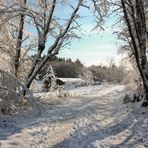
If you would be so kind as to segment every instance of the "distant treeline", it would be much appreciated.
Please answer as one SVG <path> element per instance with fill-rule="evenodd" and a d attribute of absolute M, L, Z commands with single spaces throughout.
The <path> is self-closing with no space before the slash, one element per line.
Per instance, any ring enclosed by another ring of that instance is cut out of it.
<path fill-rule="evenodd" d="M 64 58 L 55 57 L 53 58 L 47 62 L 47 63 L 42 69 L 39 74 L 40 75 L 40 79 L 42 79 L 45 74 L 46 74 L 48 69 L 50 65 L 52 66 L 56 76 L 58 77 L 69 78 L 76 78 L 80 77 L 83 78 L 87 77 L 87 79 L 93 79 L 96 81 L 104 81 L 118 83 L 122 82 L 125 78 L 126 72 L 124 67 L 122 66 L 124 65 L 116 66 L 113 62 L 108 66 L 99 65 L 97 66 L 93 65 L 89 67 L 85 67 L 79 59 L 75 60 L 77 61 L 72 61 L 69 57 L 68 59 Z M 92 77 L 93 78 L 88 78 L 88 77 Z"/>
<path fill-rule="evenodd" d="M 116 66 L 116 65 L 112 63 L 113 64 L 111 64 L 108 66 L 103 66 L 101 65 L 97 66 L 91 65 L 93 66 L 89 67 L 89 69 L 93 74 L 94 78 L 95 78 L 100 81 L 104 81 L 116 83 L 120 83 L 124 81 L 126 78 L 125 79 L 126 74 L 126 70 L 125 69 L 122 65 L 118 66 Z"/>
<path fill-rule="evenodd" d="M 39 74 L 41 77 L 45 75 L 47 72 L 47 70 L 50 65 L 52 66 L 56 76 L 58 77 L 69 78 L 76 78 L 81 76 L 79 75 L 82 75 L 84 67 L 85 67 L 78 58 L 76 61 L 73 61 L 69 58 L 65 59 L 67 58 L 61 58 L 55 57 L 53 58 L 46 63 L 46 64 L 39 73 Z"/>

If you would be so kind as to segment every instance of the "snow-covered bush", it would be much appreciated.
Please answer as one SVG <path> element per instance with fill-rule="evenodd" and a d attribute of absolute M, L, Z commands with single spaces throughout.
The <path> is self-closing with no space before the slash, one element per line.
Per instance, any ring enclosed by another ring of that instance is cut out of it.
<path fill-rule="evenodd" d="M 25 108 L 33 105 L 31 101 L 33 99 L 32 96 L 31 92 L 16 78 L 12 75 L 7 72 L 0 70 L 0 113 L 4 113 L 5 114 L 17 112 L 21 110 L 24 110 Z M 24 91 L 26 91 L 26 95 L 24 98 Z"/>
<path fill-rule="evenodd" d="M 61 87 L 60 89 L 54 90 L 53 92 L 49 92 L 45 93 L 46 92 L 42 93 L 35 93 L 34 96 L 35 96 L 37 101 L 41 104 L 50 105 L 55 105 L 60 103 L 64 101 L 70 97 L 71 97 L 70 93 L 68 91 L 64 91 Z"/>

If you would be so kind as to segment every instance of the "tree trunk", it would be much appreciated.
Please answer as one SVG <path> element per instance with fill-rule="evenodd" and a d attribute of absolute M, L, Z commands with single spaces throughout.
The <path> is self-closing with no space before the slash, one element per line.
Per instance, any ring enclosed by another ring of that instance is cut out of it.
<path fill-rule="evenodd" d="M 38 52 L 34 60 L 33 61 L 32 66 L 28 75 L 28 79 L 30 77 L 35 69 L 36 65 L 37 66 L 39 59 L 40 57 L 41 59 L 41 55 L 43 51 L 45 48 L 45 43 L 43 44 L 39 44 L 38 47 Z"/>
<path fill-rule="evenodd" d="M 23 37 L 23 33 L 24 25 L 25 15 L 22 13 L 20 17 L 19 26 L 18 36 L 17 41 L 16 47 L 15 62 L 15 75 L 17 78 L 18 74 L 19 62 L 21 54 L 21 49 Z M 25 7 L 27 2 L 27 0 L 23 0 L 23 7 Z"/>
<path fill-rule="evenodd" d="M 36 76 L 39 71 L 40 69 L 41 71 L 41 68 L 45 65 L 48 60 L 57 54 L 59 53 L 54 53 L 52 54 L 51 54 L 45 57 L 36 68 L 33 72 L 32 74 L 28 79 L 26 83 L 26 87 L 29 88 L 30 88 L 30 86 L 33 80 Z"/>

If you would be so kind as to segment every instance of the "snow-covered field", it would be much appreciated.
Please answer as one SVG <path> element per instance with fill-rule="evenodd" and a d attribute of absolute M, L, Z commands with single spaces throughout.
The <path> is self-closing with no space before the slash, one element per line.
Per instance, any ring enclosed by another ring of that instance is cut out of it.
<path fill-rule="evenodd" d="M 52 105 L 47 104 L 43 106 L 40 106 L 41 112 L 39 112 L 36 110 L 13 116 L 0 118 L 0 147 L 5 148 L 129 148 L 148 148 L 148 109 L 140 108 L 138 103 L 137 105 L 133 104 L 123 105 L 122 102 L 122 98 L 125 93 L 125 87 L 121 85 L 101 85 L 99 86 L 94 86 L 80 87 L 67 90 L 70 95 L 66 100 L 61 98 L 60 104 Z"/>

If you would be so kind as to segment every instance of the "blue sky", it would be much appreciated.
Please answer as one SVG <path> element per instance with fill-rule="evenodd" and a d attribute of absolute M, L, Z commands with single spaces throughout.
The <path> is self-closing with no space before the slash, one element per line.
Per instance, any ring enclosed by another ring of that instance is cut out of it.
<path fill-rule="evenodd" d="M 117 45 L 117 41 L 115 37 L 114 35 L 113 37 L 113 31 L 112 24 L 114 24 L 115 20 L 115 18 L 106 19 L 105 27 L 104 25 L 105 30 L 100 32 L 96 31 L 92 31 L 92 30 L 95 25 L 95 19 L 92 13 L 85 8 L 86 9 L 81 9 L 80 14 L 80 15 L 85 16 L 82 20 L 79 21 L 85 31 L 85 35 L 81 37 L 81 39 L 80 40 L 76 39 L 73 39 L 72 43 L 70 48 L 65 48 L 59 52 L 59 57 L 63 57 L 70 58 L 73 60 L 75 60 L 78 58 L 86 65 L 88 66 L 93 64 L 95 65 L 104 63 L 108 62 L 108 60 L 112 58 L 116 61 L 120 60 L 119 59 L 117 53 L 117 49 L 120 47 Z"/>
<path fill-rule="evenodd" d="M 86 65 L 86 66 L 102 64 L 102 63 L 107 64 L 105 63 L 109 61 L 109 59 L 113 59 L 118 62 L 119 58 L 117 54 L 117 49 L 119 48 L 119 44 L 117 47 L 115 36 L 113 36 L 113 32 L 114 28 L 112 28 L 112 26 L 115 22 L 116 18 L 112 17 L 113 18 L 107 18 L 106 21 L 105 26 L 103 26 L 105 30 L 100 32 L 96 31 L 92 31 L 92 30 L 96 24 L 95 23 L 95 18 L 92 12 L 92 10 L 88 10 L 87 8 L 83 8 L 79 10 L 80 17 L 81 15 L 82 17 L 83 18 L 79 19 L 79 24 L 81 24 L 84 35 L 82 37 L 82 35 L 78 33 L 81 37 L 81 39 L 74 39 L 72 40 L 70 48 L 66 47 L 60 51 L 58 56 L 61 57 L 70 58 L 73 60 L 80 59 L 82 63 Z M 65 18 L 69 17 L 69 8 L 66 8 L 61 6 L 56 8 L 56 15 L 61 18 Z M 52 39 L 50 38 L 46 44 L 46 48 L 48 49 L 50 47 Z M 29 30 L 36 36 L 36 32 L 30 25 L 28 29 Z M 76 3 L 75 4 L 76 1 L 71 2 L 75 5 Z M 75 31 L 78 32 L 80 31 Z"/>
<path fill-rule="evenodd" d="M 78 58 L 86 65 L 88 66 L 94 64 L 94 65 L 108 62 L 108 60 L 112 58 L 115 60 L 119 59 L 118 58 L 117 51 L 118 47 L 116 43 L 116 39 L 113 36 L 111 31 L 109 30 L 107 30 L 98 34 L 97 32 L 87 32 L 89 33 L 85 35 L 87 36 L 83 36 L 82 39 L 78 40 L 74 39 L 71 44 L 71 46 L 70 48 L 66 48 L 62 50 L 61 49 L 59 56 L 61 57 L 65 57 L 73 59 L 71 60 L 75 60 Z"/>

